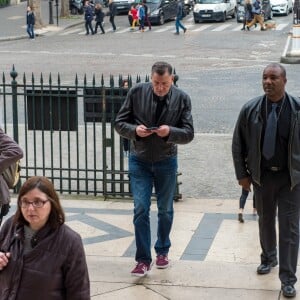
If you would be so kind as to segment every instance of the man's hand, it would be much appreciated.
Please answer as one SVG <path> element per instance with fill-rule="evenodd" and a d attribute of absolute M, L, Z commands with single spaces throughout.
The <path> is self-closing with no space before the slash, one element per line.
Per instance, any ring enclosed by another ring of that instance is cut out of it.
<path fill-rule="evenodd" d="M 168 136 L 170 133 L 170 127 L 167 125 L 162 125 L 156 129 L 150 129 L 152 130 L 147 129 L 147 127 L 143 125 L 138 125 L 136 128 L 136 134 L 140 137 L 146 137 L 154 133 L 155 133 L 159 136 L 163 138 Z"/>
<path fill-rule="evenodd" d="M 9 211 L 10 207 L 10 205 L 8 204 L 3 204 L 1 207 L 0 216 L 2 217 L 7 215 Z"/>
<path fill-rule="evenodd" d="M 251 192 L 251 181 L 250 177 L 247 177 L 240 179 L 238 182 L 240 186 L 242 186 L 243 189 L 248 191 Z"/>
<path fill-rule="evenodd" d="M 168 136 L 170 133 L 170 127 L 167 125 L 162 125 L 157 129 L 152 131 L 154 132 L 159 136 L 163 138 Z"/>
<path fill-rule="evenodd" d="M 146 129 L 148 128 L 144 125 L 138 125 L 136 128 L 136 133 L 138 136 L 144 138 L 142 137 L 146 137 L 152 134 L 153 134 L 154 131 L 150 131 Z"/>

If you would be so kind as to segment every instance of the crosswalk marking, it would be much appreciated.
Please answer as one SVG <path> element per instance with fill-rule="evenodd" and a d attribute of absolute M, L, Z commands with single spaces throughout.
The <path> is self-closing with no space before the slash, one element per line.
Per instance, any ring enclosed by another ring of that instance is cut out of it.
<path fill-rule="evenodd" d="M 167 31 L 172 28 L 175 28 L 175 25 L 171 26 L 170 25 L 168 26 L 164 26 L 163 28 L 156 30 L 153 31 L 156 33 L 158 33 Z"/>
<path fill-rule="evenodd" d="M 76 33 L 80 33 L 78 32 L 82 30 L 80 27 L 80 29 L 78 28 L 76 29 L 70 30 L 66 32 L 61 33 L 60 35 L 64 36 L 65 35 Z"/>
<path fill-rule="evenodd" d="M 217 25 L 219 24 L 191 24 L 185 23 L 184 25 L 188 30 L 188 32 L 213 31 L 212 32 L 232 31 L 236 32 L 240 31 L 243 25 L 242 23 L 234 24 L 236 23 Z M 159 33 L 170 31 L 171 32 L 175 31 L 175 24 L 173 25 L 166 25 L 162 27 L 152 27 L 152 30 L 148 32 Z M 73 29 L 63 32 L 59 33 L 59 35 L 63 36 L 75 34 L 81 35 L 85 35 L 86 31 L 82 28 Z M 121 34 L 125 33 L 130 32 L 130 26 L 125 28 L 117 28 L 116 34 Z M 276 29 L 278 31 L 282 30 L 291 24 L 287 23 L 280 23 L 282 24 L 277 24 Z M 258 23 L 258 25 L 255 29 L 255 26 L 251 27 L 251 31 L 260 31 L 260 27 Z M 112 28 L 107 28 L 104 32 L 108 33 L 112 32 Z M 135 29 L 137 30 L 132 33 L 139 33 L 139 30 Z"/>
<path fill-rule="evenodd" d="M 242 23 L 234 27 L 235 28 L 231 30 L 233 31 L 238 31 L 242 29 L 243 25 Z"/>
<path fill-rule="evenodd" d="M 227 28 L 232 26 L 230 25 L 232 24 L 226 24 L 219 26 L 216 28 L 211 31 L 222 31 Z"/>
<path fill-rule="evenodd" d="M 195 29 L 192 31 L 197 31 L 195 32 L 199 31 L 203 31 L 212 26 L 213 25 L 207 25 L 209 24 L 205 25 L 202 25 L 202 26 Z"/>
<path fill-rule="evenodd" d="M 289 25 L 287 23 L 284 23 L 276 25 L 276 29 L 277 31 L 281 30 L 287 26 Z"/>

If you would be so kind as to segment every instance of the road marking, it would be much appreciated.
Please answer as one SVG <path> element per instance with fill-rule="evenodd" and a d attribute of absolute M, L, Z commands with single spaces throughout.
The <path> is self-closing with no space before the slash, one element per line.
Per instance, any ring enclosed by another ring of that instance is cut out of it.
<path fill-rule="evenodd" d="M 83 30 L 80 28 L 76 28 L 78 29 L 74 29 L 67 32 L 60 33 L 59 35 L 63 36 L 66 35 L 75 33 L 79 33 L 79 31 Z"/>
<path fill-rule="evenodd" d="M 213 25 L 199 25 L 202 26 L 198 28 L 193 30 L 193 31 L 197 31 L 195 32 L 199 31 L 203 31 L 212 26 Z"/>
<path fill-rule="evenodd" d="M 290 24 L 286 23 L 283 23 L 281 24 L 276 25 L 276 29 L 277 31 L 281 30 Z"/>
<path fill-rule="evenodd" d="M 158 33 L 167 31 L 172 28 L 175 28 L 175 24 L 174 26 L 165 26 L 164 28 L 153 31 L 154 33 Z"/>
<path fill-rule="evenodd" d="M 225 24 L 220 26 L 219 26 L 216 28 L 211 31 L 222 31 L 227 28 L 231 26 L 231 24 Z"/>
<path fill-rule="evenodd" d="M 237 32 L 240 31 L 243 25 L 242 22 L 236 25 L 231 23 L 219 25 L 215 27 L 216 24 L 206 24 L 202 25 L 194 24 L 183 24 L 190 32 L 210 31 L 219 32 L 228 30 Z M 65 36 L 71 34 L 85 35 L 86 31 L 82 31 L 82 28 L 78 29 L 73 29 L 63 32 L 59 33 L 60 36 Z M 161 27 L 157 29 L 153 28 L 150 32 L 158 33 L 170 31 L 175 30 L 175 25 L 166 25 L 168 26 Z M 119 28 L 115 33 L 121 34 L 129 32 L 134 33 L 141 33 L 136 27 L 135 31 L 131 32 L 131 27 L 127 27 L 125 28 Z M 290 24 L 288 23 L 277 24 L 276 30 L 278 31 L 282 30 Z M 255 26 L 251 27 L 250 31 L 260 31 L 260 27 L 258 23 L 258 25 L 255 29 Z M 107 28 L 106 33 L 113 32 L 112 28 Z M 145 31 L 150 31 L 146 29 Z"/>
<path fill-rule="evenodd" d="M 239 25 L 238 25 L 231 30 L 233 31 L 237 31 L 241 30 L 241 29 L 243 25 L 242 23 Z"/>
<path fill-rule="evenodd" d="M 131 28 L 125 28 L 123 29 L 115 32 L 119 34 L 120 33 L 129 32 Z"/>

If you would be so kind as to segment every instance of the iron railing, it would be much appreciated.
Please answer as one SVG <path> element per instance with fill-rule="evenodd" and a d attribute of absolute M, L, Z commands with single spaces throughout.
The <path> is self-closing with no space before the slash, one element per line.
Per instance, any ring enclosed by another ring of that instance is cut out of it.
<path fill-rule="evenodd" d="M 21 83 L 17 81 L 18 74 L 14 67 L 10 73 L 12 80 L 8 83 L 4 74 L 0 86 L 0 104 L 2 108 L 1 119 L 1 124 L 5 131 L 12 136 L 20 145 L 24 151 L 22 162 L 21 181 L 35 175 L 46 176 L 52 180 L 58 192 L 72 194 L 86 194 L 101 195 L 105 197 L 130 197 L 127 158 L 128 153 L 127 142 L 120 137 L 114 130 L 114 123 L 115 117 L 126 96 L 128 89 L 124 84 L 132 85 L 132 77 L 128 76 L 124 79 L 120 74 L 116 87 L 114 77 L 110 75 L 109 86 L 105 86 L 103 74 L 98 85 L 94 74 L 90 85 L 85 75 L 81 86 L 76 74 L 73 85 L 62 84 L 60 75 L 57 76 L 57 83 L 53 83 L 51 73 L 46 84 L 42 73 L 37 83 L 33 74 L 29 83 L 24 73 Z M 177 182 L 175 200 L 181 197 L 179 193 L 179 182 Z M 141 82 L 141 78 L 137 75 L 136 82 Z M 146 76 L 145 81 L 149 81 L 150 77 Z"/>

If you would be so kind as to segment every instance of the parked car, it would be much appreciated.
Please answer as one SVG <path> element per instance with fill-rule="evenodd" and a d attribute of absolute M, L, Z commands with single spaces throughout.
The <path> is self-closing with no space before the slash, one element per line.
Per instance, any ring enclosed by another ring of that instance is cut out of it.
<path fill-rule="evenodd" d="M 134 2 L 134 0 L 113 0 L 113 2 L 115 6 L 117 13 L 118 14 L 124 13 L 128 13 L 128 10 L 129 12 L 131 6 Z"/>
<path fill-rule="evenodd" d="M 168 20 L 174 19 L 176 18 L 177 10 L 177 0 L 147 0 L 146 3 L 148 7 L 148 16 L 151 23 L 152 24 L 162 25 Z M 128 15 L 128 20 L 131 27 L 132 22 L 132 18 L 131 15 Z M 135 3 L 138 5 L 139 1 Z M 147 24 L 144 25 L 147 26 Z"/>
<path fill-rule="evenodd" d="M 264 19 L 265 21 L 270 20 L 273 18 L 273 13 L 271 7 L 270 0 L 262 0 L 262 10 L 264 13 Z M 243 0 L 239 0 L 237 3 L 237 9 L 236 18 L 237 22 L 243 22 L 244 20 L 245 12 L 244 5 L 245 1 Z"/>
<path fill-rule="evenodd" d="M 194 23 L 198 23 L 202 21 L 206 21 L 210 20 L 215 21 L 220 21 L 225 22 L 228 16 L 235 18 L 236 8 L 236 0 L 196 0 L 195 3 L 193 11 L 194 19 Z"/>
<path fill-rule="evenodd" d="M 185 0 L 183 1 L 184 3 L 184 7 L 185 13 L 186 15 L 190 13 L 191 10 L 192 12 L 194 4 L 194 0 Z"/>
<path fill-rule="evenodd" d="M 292 0 L 271 0 L 271 5 L 273 14 L 279 14 L 286 15 L 286 16 L 293 11 L 293 4 Z"/>
<path fill-rule="evenodd" d="M 146 4 L 147 4 L 150 13 L 149 14 L 149 19 L 151 23 L 152 24 L 156 24 L 163 25 L 167 20 L 174 19 L 176 18 L 177 10 L 177 1 L 175 0 L 147 0 Z"/>

